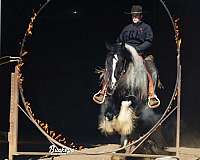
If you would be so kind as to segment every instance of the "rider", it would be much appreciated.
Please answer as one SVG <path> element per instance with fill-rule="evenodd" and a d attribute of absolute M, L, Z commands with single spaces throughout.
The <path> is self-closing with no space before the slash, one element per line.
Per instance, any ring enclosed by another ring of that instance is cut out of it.
<path fill-rule="evenodd" d="M 153 60 L 154 60 L 153 56 L 148 54 L 152 45 L 153 37 L 153 33 L 151 28 L 149 25 L 142 21 L 143 15 L 142 6 L 138 5 L 133 5 L 130 13 L 126 13 L 132 15 L 132 23 L 124 27 L 117 40 L 117 42 L 124 42 L 134 47 L 138 53 L 138 54 L 144 58 L 144 63 L 146 67 L 149 81 L 149 94 L 148 103 L 149 107 L 150 107 L 154 108 L 159 106 L 160 102 L 155 93 L 155 89 L 157 78 L 157 70 L 156 68 Z M 105 85 L 104 85 L 101 91 L 92 98 L 95 100 L 102 100 L 100 99 L 104 97 L 100 94 L 105 90 Z M 103 98 L 102 101 L 103 103 Z"/>

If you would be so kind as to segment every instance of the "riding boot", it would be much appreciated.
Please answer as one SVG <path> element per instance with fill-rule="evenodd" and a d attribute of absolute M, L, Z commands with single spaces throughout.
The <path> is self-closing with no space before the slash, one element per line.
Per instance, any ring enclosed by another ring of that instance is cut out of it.
<path fill-rule="evenodd" d="M 103 104 L 105 100 L 105 98 L 107 94 L 107 83 L 103 83 L 102 85 L 102 89 L 100 90 L 95 94 L 94 93 L 93 100 L 98 104 Z"/>
<path fill-rule="evenodd" d="M 160 103 L 160 101 L 156 95 L 155 92 L 155 88 L 152 77 L 151 76 L 149 73 L 147 73 L 149 81 L 149 91 L 148 102 L 148 106 L 151 108 L 155 108 L 159 107 Z"/>
<path fill-rule="evenodd" d="M 152 55 L 150 55 L 145 58 L 145 64 L 147 72 L 147 74 L 149 82 L 149 91 L 148 102 L 148 106 L 151 108 L 156 108 L 160 105 L 160 101 L 157 96 L 156 97 L 155 90 L 157 85 L 156 82 L 157 84 L 158 75 L 157 70 L 154 63 L 154 59 Z"/>

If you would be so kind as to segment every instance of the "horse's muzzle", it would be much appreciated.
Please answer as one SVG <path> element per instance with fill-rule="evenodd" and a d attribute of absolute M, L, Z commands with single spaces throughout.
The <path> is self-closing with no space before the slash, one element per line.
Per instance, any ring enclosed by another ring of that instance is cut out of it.
<path fill-rule="evenodd" d="M 108 112 L 105 114 L 105 116 L 106 120 L 111 121 L 113 120 L 114 115 L 112 113 Z"/>

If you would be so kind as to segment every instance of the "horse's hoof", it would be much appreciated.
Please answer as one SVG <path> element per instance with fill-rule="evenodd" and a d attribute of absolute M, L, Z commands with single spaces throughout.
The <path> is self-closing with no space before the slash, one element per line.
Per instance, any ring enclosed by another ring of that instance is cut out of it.
<path fill-rule="evenodd" d="M 123 156 L 119 156 L 113 155 L 111 158 L 111 160 L 125 160 L 125 157 Z"/>

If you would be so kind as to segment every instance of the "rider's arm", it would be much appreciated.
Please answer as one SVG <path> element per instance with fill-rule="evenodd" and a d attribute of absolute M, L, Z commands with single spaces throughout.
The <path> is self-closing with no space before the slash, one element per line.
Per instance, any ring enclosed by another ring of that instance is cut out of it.
<path fill-rule="evenodd" d="M 146 50 L 152 46 L 153 37 L 153 33 L 151 27 L 149 25 L 145 28 L 144 32 L 145 36 L 145 41 L 141 44 L 135 47 L 139 54 L 143 54 Z"/>

